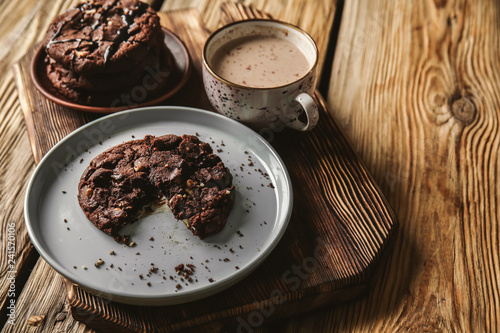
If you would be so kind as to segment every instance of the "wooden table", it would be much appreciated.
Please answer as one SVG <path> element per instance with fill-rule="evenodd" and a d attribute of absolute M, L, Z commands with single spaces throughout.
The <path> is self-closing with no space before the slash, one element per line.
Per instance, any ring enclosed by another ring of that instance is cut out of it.
<path fill-rule="evenodd" d="M 500 240 L 499 219 L 500 135 L 499 131 L 500 99 L 500 73 L 498 33 L 500 26 L 500 6 L 497 1 L 397 1 L 385 0 L 359 1 L 255 0 L 245 2 L 282 20 L 297 24 L 312 35 L 320 47 L 322 72 L 319 90 L 326 98 L 329 109 L 376 181 L 397 215 L 400 224 L 390 250 L 385 253 L 372 278 L 368 294 L 362 298 L 258 327 L 255 331 L 318 332 L 343 331 L 425 331 L 494 332 L 500 330 Z M 24 226 L 23 207 L 25 188 L 35 166 L 11 67 L 33 44 L 39 41 L 52 17 L 76 2 L 57 0 L 43 1 L 0 2 L 0 171 L 0 218 L 1 225 L 0 299 L 2 332 L 36 332 L 42 329 L 26 325 L 32 315 L 63 312 L 68 308 L 64 283 L 53 270 L 45 276 L 36 275 L 43 263 L 32 248 Z M 161 11 L 193 6 L 199 10 L 208 29 L 213 30 L 219 25 L 220 1 L 195 0 L 177 1 L 148 1 Z M 50 320 L 51 325 L 43 325 L 43 332 L 93 332 L 89 328 L 67 315 L 62 321 Z M 6 322 L 7 303 L 12 271 L 16 272 L 15 286 L 18 297 L 16 309 L 16 326 Z M 8 267 L 8 228 L 15 224 L 16 252 L 14 269 Z"/>

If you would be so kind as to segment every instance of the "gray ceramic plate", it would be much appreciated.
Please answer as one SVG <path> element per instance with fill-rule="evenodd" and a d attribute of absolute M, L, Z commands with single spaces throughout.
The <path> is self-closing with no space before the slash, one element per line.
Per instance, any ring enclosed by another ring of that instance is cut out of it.
<path fill-rule="evenodd" d="M 283 234 L 290 218 L 292 206 L 292 189 L 288 174 L 280 158 L 269 144 L 254 132 L 239 123 L 217 114 L 199 109 L 176 107 L 149 107 L 126 111 L 101 118 L 71 133 L 46 154 L 36 169 L 28 186 L 25 204 L 25 217 L 29 235 L 36 249 L 53 268 L 69 280 L 105 298 L 119 302 L 142 305 L 162 305 L 183 303 L 207 297 L 228 288 L 249 274 L 268 256 Z M 201 140 L 209 143 L 233 173 L 236 190 L 236 202 L 223 231 L 202 240 L 192 235 L 182 222 L 176 220 L 166 206 L 162 207 L 133 224 L 123 229 L 119 234 L 130 234 L 137 245 L 130 247 L 120 244 L 93 226 L 84 215 L 77 202 L 77 186 L 82 173 L 90 161 L 98 154 L 114 145 L 150 134 L 158 136 L 171 133 L 197 135 Z M 176 273 L 175 268 L 178 264 L 195 265 L 190 281 Z M 99 267 L 94 265 L 100 258 L 105 263 Z"/>

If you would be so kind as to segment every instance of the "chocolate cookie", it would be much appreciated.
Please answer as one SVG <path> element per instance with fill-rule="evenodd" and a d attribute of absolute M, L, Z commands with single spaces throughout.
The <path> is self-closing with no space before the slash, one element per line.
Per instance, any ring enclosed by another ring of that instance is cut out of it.
<path fill-rule="evenodd" d="M 147 64 L 138 75 L 135 71 L 103 75 L 96 75 L 89 77 L 76 74 L 61 67 L 50 58 L 46 60 L 47 64 L 47 76 L 59 94 L 69 100 L 79 103 L 90 105 L 115 107 L 124 106 L 130 106 L 141 102 L 145 100 L 154 98 L 161 94 L 167 88 L 169 84 L 175 80 L 176 74 L 172 69 L 173 65 L 170 53 L 166 50 L 168 53 L 162 54 L 159 60 L 156 64 L 152 63 Z"/>
<path fill-rule="evenodd" d="M 65 68 L 76 73 L 89 76 L 98 73 L 112 73 L 131 69 L 141 59 L 147 56 L 149 52 L 160 51 L 159 47 L 164 41 L 158 15 L 146 4 L 138 0 L 89 0 L 62 14 L 55 20 L 50 25 L 44 41 L 47 54 Z"/>
<path fill-rule="evenodd" d="M 111 148 L 94 158 L 81 177 L 78 187 L 78 198 L 80 206 L 88 218 L 97 228 L 110 235 L 114 235 L 124 226 L 135 221 L 140 215 L 145 206 L 152 204 L 161 196 L 165 196 L 168 204 L 175 218 L 183 221 L 193 234 L 201 238 L 219 231 L 225 226 L 229 213 L 234 204 L 235 193 L 231 174 L 217 155 L 213 154 L 210 145 L 193 136 L 185 135 L 180 137 L 173 134 L 160 137 L 147 136 L 143 139 L 130 141 Z"/>
<path fill-rule="evenodd" d="M 45 60 L 47 76 L 54 86 L 63 85 L 71 89 L 93 91 L 110 91 L 126 87 L 136 82 L 147 74 L 146 67 L 154 68 L 159 65 L 160 58 L 158 54 L 152 53 L 134 66 L 131 70 L 114 73 L 109 73 L 97 74 L 89 76 L 78 74 L 67 69 L 53 59 L 47 56 Z"/>

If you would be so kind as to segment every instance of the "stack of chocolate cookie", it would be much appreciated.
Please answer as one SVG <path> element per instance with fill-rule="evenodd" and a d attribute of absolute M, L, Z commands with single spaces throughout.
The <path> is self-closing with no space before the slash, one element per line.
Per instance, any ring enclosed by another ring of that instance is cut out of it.
<path fill-rule="evenodd" d="M 137 104 L 160 94 L 166 87 L 173 71 L 173 58 L 164 41 L 164 36 L 157 13 L 146 4 L 138 0 L 89 0 L 65 12 L 59 16 L 51 23 L 44 41 L 46 56 L 45 60 L 47 76 L 59 94 L 71 101 L 88 105 L 116 107 Z"/>

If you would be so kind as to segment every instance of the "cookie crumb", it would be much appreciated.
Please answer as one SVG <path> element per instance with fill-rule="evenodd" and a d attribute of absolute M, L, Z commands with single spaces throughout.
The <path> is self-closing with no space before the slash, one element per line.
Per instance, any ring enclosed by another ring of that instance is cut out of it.
<path fill-rule="evenodd" d="M 95 267 L 99 268 L 101 266 L 105 263 L 102 259 L 98 259 L 95 263 L 95 265 L 94 263 Z"/>

